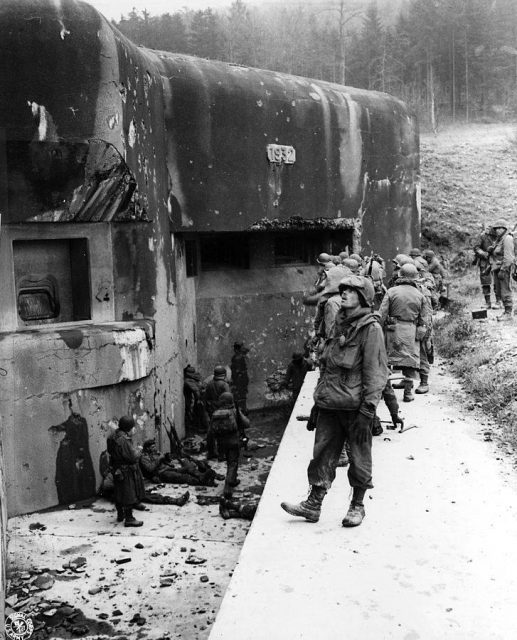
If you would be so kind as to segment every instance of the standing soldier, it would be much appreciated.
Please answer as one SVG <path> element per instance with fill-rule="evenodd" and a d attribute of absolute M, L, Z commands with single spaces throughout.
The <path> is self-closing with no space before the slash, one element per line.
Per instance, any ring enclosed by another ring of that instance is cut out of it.
<path fill-rule="evenodd" d="M 212 379 L 206 385 L 204 397 L 205 408 L 209 422 L 213 414 L 217 407 L 219 399 L 222 393 L 230 392 L 230 388 L 226 378 L 226 368 L 222 365 L 215 366 Z M 207 435 L 207 459 L 217 458 L 216 445 L 216 441 L 209 425 Z"/>
<path fill-rule="evenodd" d="M 125 521 L 125 527 L 142 527 L 143 522 L 134 518 L 133 513 L 133 508 L 140 508 L 141 501 L 145 495 L 144 481 L 139 464 L 139 455 L 133 447 L 131 437 L 134 432 L 135 422 L 133 418 L 128 416 L 122 416 L 119 421 L 118 429 L 107 438 L 107 447 L 112 468 L 114 484 L 114 496 L 117 512 L 117 522 Z"/>
<path fill-rule="evenodd" d="M 370 280 L 362 276 L 351 275 L 344 278 L 340 284 L 342 306 L 337 316 L 332 336 L 327 342 L 320 361 L 320 377 L 314 393 L 317 414 L 313 457 L 308 466 L 308 479 L 312 489 L 307 499 L 297 504 L 282 502 L 281 506 L 289 514 L 302 517 L 311 522 L 318 522 L 320 514 L 322 502 L 335 477 L 338 460 L 346 439 L 350 444 L 348 478 L 353 490 L 352 502 L 341 525 L 348 527 L 360 525 L 365 515 L 363 500 L 366 490 L 372 487 L 372 420 L 388 376 L 385 346 L 381 328 L 371 310 L 374 297 L 374 289 Z"/>
<path fill-rule="evenodd" d="M 492 279 L 489 250 L 495 245 L 497 238 L 493 228 L 487 227 L 480 235 L 477 239 L 473 247 L 475 258 L 473 264 L 479 266 L 479 272 L 480 282 L 485 301 L 485 305 L 487 309 L 496 308 L 501 308 L 501 303 L 500 296 L 498 297 L 496 291 L 496 286 L 494 281 L 494 292 L 496 296 L 496 302 L 492 307 L 491 298 L 491 291 Z"/>
<path fill-rule="evenodd" d="M 511 321 L 513 312 L 513 298 L 511 288 L 511 272 L 514 267 L 515 256 L 514 251 L 514 243 L 513 234 L 508 231 L 508 224 L 505 220 L 499 219 L 491 226 L 496 237 L 496 242 L 490 249 L 490 261 L 493 275 L 496 294 L 503 301 L 504 313 L 497 317 L 497 321 Z"/>
<path fill-rule="evenodd" d="M 439 294 L 442 294 L 444 290 L 444 281 L 446 277 L 446 272 L 433 250 L 427 249 L 423 252 L 423 256 L 427 262 L 429 271 L 434 278 L 436 284 L 436 288 Z"/>
<path fill-rule="evenodd" d="M 247 354 L 250 350 L 241 342 L 235 342 L 233 346 L 234 352 L 231 361 L 232 387 L 234 401 L 237 406 L 245 414 L 247 414 L 247 397 L 249 380 L 247 366 Z"/>
<path fill-rule="evenodd" d="M 416 282 L 418 272 L 414 264 L 407 263 L 400 268 L 399 277 L 386 294 L 379 310 L 380 320 L 386 331 L 388 358 L 388 363 L 396 369 L 402 369 L 404 377 L 404 389 L 403 402 L 409 402 L 414 400 L 413 389 L 413 382 L 416 378 L 421 365 L 420 358 L 421 340 L 425 339 L 431 329 L 432 315 L 432 310 L 425 296 L 419 289 Z"/>

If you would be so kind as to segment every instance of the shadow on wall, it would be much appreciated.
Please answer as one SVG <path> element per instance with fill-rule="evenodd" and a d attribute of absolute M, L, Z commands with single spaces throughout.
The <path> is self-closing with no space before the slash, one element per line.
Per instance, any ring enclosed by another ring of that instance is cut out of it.
<path fill-rule="evenodd" d="M 55 481 L 59 504 L 69 504 L 92 497 L 96 492 L 96 483 L 93 465 L 89 448 L 88 433 L 88 426 L 86 420 L 78 414 L 72 413 L 66 421 L 59 425 L 50 427 L 49 431 L 57 434 L 64 432 L 56 457 L 56 470 Z"/>

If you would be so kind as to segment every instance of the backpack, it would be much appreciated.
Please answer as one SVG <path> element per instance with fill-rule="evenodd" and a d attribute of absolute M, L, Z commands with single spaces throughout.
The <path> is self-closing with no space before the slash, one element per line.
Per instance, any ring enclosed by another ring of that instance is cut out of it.
<path fill-rule="evenodd" d="M 235 411 L 234 409 L 226 408 L 222 408 L 215 410 L 212 416 L 210 428 L 214 436 L 224 436 L 238 433 L 238 428 Z"/>

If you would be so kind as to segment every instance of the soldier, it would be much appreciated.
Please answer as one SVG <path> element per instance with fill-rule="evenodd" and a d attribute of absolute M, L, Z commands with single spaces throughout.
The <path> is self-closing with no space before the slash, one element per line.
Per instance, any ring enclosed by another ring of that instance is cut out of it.
<path fill-rule="evenodd" d="M 285 376 L 282 382 L 282 386 L 286 388 L 291 384 L 292 391 L 291 404 L 294 405 L 302 387 L 307 371 L 312 370 L 312 362 L 307 358 L 305 358 L 303 352 L 296 352 L 292 354 L 292 358 L 287 368 Z"/>
<path fill-rule="evenodd" d="M 396 369 L 402 369 L 404 377 L 404 389 L 403 402 L 409 402 L 414 400 L 413 389 L 413 382 L 420 368 L 420 357 L 421 341 L 427 336 L 431 326 L 432 316 L 432 311 L 426 297 L 419 289 L 416 282 L 418 272 L 414 264 L 407 263 L 401 267 L 398 278 L 394 286 L 390 288 L 384 298 L 379 311 L 381 324 L 385 329 L 389 364 Z"/>
<path fill-rule="evenodd" d="M 409 258 L 410 256 L 413 260 L 418 269 L 419 265 L 425 266 L 427 269 L 427 262 L 423 256 L 421 250 L 418 248 L 412 248 L 409 253 Z"/>
<path fill-rule="evenodd" d="M 139 466 L 139 459 L 140 455 L 133 446 L 131 437 L 134 432 L 135 422 L 131 416 L 122 416 L 119 421 L 118 429 L 107 438 L 107 448 L 110 458 L 114 483 L 114 498 L 117 511 L 117 522 L 125 522 L 124 527 L 142 527 L 143 522 L 134 518 L 133 513 L 133 508 L 140 508 L 141 502 L 145 495 L 144 481 Z M 145 509 L 142 504 L 141 510 Z"/>
<path fill-rule="evenodd" d="M 346 439 L 350 445 L 348 478 L 353 490 L 352 502 L 341 525 L 348 527 L 360 525 L 365 515 L 363 500 L 366 490 L 372 487 L 372 420 L 388 376 L 386 354 L 382 332 L 376 318 L 371 311 L 374 297 L 374 289 L 370 280 L 364 277 L 352 275 L 344 278 L 339 287 L 342 298 L 342 306 L 337 316 L 332 336 L 327 342 L 320 362 L 320 376 L 314 395 L 317 412 L 313 457 L 308 466 L 308 478 L 311 489 L 308 499 L 296 504 L 282 501 L 281 506 L 288 514 L 302 517 L 311 522 L 318 522 L 320 514 L 322 502 L 336 475 L 336 466 Z"/>
<path fill-rule="evenodd" d="M 499 219 L 491 227 L 497 239 L 495 243 L 490 249 L 490 260 L 496 293 L 502 301 L 504 308 L 504 313 L 497 317 L 497 321 L 511 321 L 513 313 L 513 299 L 511 287 L 511 273 L 514 266 L 515 259 L 513 234 L 509 230 L 508 224 L 504 219 Z"/>
<path fill-rule="evenodd" d="M 206 385 L 204 396 L 204 402 L 209 421 L 212 415 L 216 408 L 221 394 L 230 391 L 230 387 L 226 379 L 226 368 L 222 365 L 218 365 L 214 367 L 213 378 Z M 207 438 L 207 459 L 217 458 L 216 444 L 215 438 L 208 427 Z"/>
<path fill-rule="evenodd" d="M 423 252 L 423 256 L 427 262 L 429 271 L 434 278 L 436 284 L 436 288 L 439 294 L 443 293 L 444 287 L 444 281 L 446 277 L 446 272 L 433 250 L 427 249 Z"/>
<path fill-rule="evenodd" d="M 495 282 L 493 283 L 494 293 L 496 297 L 496 302 L 492 306 L 491 299 L 491 291 L 492 279 L 489 250 L 495 245 L 497 238 L 493 228 L 487 227 L 476 240 L 473 249 L 475 256 L 473 264 L 479 266 L 479 274 L 482 291 L 485 301 L 485 305 L 487 309 L 502 308 L 501 298 L 497 296 Z"/>

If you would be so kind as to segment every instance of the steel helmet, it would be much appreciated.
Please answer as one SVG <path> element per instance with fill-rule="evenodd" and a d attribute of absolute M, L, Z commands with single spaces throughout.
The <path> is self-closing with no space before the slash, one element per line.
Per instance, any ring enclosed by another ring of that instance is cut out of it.
<path fill-rule="evenodd" d="M 327 253 L 324 252 L 320 253 L 317 259 L 317 262 L 322 265 L 324 265 L 329 262 L 331 261 L 331 255 Z"/>
<path fill-rule="evenodd" d="M 359 263 L 354 259 L 350 257 L 351 258 L 346 258 L 342 263 L 345 267 L 349 268 L 353 273 L 356 273 L 359 267 Z"/>
<path fill-rule="evenodd" d="M 431 258 L 435 257 L 435 252 L 429 249 L 425 249 L 423 253 L 424 258 Z"/>
<path fill-rule="evenodd" d="M 405 254 L 397 254 L 393 260 L 394 263 L 400 267 L 401 266 L 407 261 L 409 257 Z"/>
<path fill-rule="evenodd" d="M 414 280 L 418 278 L 418 272 L 417 268 L 414 264 L 406 263 L 400 268 L 399 273 L 399 277 L 405 278 L 409 279 Z"/>
<path fill-rule="evenodd" d="M 374 286 L 370 279 L 363 276 L 351 275 L 342 279 L 339 285 L 339 292 L 341 293 L 347 287 L 356 290 L 361 301 L 361 306 L 371 307 L 374 301 L 375 291 Z"/>
<path fill-rule="evenodd" d="M 421 256 L 422 254 L 420 249 L 418 248 L 412 248 L 409 253 L 409 256 L 412 257 Z"/>
<path fill-rule="evenodd" d="M 500 219 L 496 220 L 490 227 L 494 229 L 499 228 L 503 228 L 508 229 L 509 227 L 508 222 L 504 219 Z"/>
<path fill-rule="evenodd" d="M 325 294 L 337 294 L 339 291 L 338 287 L 342 279 L 346 273 L 342 266 L 333 265 L 326 273 L 326 277 L 324 282 L 325 286 L 322 293 Z"/>
<path fill-rule="evenodd" d="M 213 375 L 214 373 L 214 378 L 219 378 L 226 377 L 226 367 L 222 365 L 218 365 L 214 367 Z"/>
<path fill-rule="evenodd" d="M 362 258 L 359 254 L 355 253 L 354 253 L 350 255 L 350 258 L 356 260 L 358 264 L 358 265 L 362 264 Z"/>

